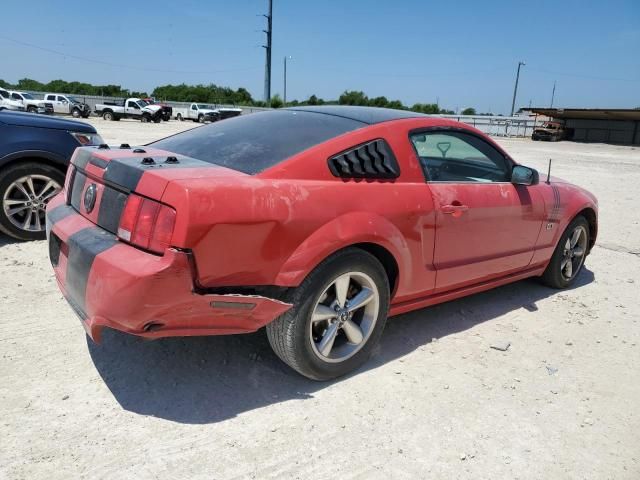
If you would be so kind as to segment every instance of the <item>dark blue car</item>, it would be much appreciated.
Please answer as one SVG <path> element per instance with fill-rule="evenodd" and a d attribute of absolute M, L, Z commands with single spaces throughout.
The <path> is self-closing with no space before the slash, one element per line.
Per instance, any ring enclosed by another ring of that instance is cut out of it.
<path fill-rule="evenodd" d="M 45 238 L 45 207 L 47 202 L 61 190 L 70 158 L 77 147 L 87 145 L 96 145 L 104 143 L 93 126 L 80 122 L 21 112 L 9 111 L 0 106 L 0 231 L 20 240 L 32 240 Z"/>

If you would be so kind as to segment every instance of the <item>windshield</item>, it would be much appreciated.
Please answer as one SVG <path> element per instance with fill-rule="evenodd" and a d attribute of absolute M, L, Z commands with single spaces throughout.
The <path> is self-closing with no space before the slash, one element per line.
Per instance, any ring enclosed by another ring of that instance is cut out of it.
<path fill-rule="evenodd" d="M 80 101 L 79 101 L 74 97 L 67 97 L 68 100 L 72 103 L 80 103 Z"/>
<path fill-rule="evenodd" d="M 31 94 L 27 93 L 23 93 L 21 94 L 24 99 L 34 100 L 34 98 Z"/>
<path fill-rule="evenodd" d="M 214 108 L 213 106 L 205 104 L 197 104 L 199 110 L 200 109 L 206 109 L 213 110 Z"/>
<path fill-rule="evenodd" d="M 147 105 L 147 103 L 141 100 L 138 100 L 136 103 L 142 108 L 146 107 Z"/>
<path fill-rule="evenodd" d="M 272 111 L 243 115 L 184 132 L 150 144 L 151 146 L 250 174 L 257 174 L 307 149 L 347 132 L 366 126 L 365 123 L 342 117 L 317 113 L 287 110 Z"/>

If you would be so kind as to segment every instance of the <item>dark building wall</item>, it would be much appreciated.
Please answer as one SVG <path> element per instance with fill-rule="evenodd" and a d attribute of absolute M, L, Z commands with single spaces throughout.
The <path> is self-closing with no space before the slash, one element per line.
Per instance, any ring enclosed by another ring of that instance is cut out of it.
<path fill-rule="evenodd" d="M 566 126 L 574 129 L 573 140 L 585 142 L 613 143 L 620 144 L 631 144 L 640 145 L 640 126 L 638 121 L 608 120 L 568 119 L 563 120 Z"/>

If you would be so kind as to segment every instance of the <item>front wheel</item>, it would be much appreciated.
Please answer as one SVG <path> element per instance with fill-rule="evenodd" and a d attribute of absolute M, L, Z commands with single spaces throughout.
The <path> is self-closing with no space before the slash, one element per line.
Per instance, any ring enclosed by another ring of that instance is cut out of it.
<path fill-rule="evenodd" d="M 589 226 L 587 220 L 582 216 L 577 216 L 569 225 L 565 230 L 558 243 L 550 261 L 545 271 L 542 276 L 542 281 L 547 285 L 553 288 L 561 289 L 566 288 L 573 284 L 584 264 L 585 259 L 588 252 L 589 240 Z"/>
<path fill-rule="evenodd" d="M 144 114 L 143 116 L 142 114 L 141 121 L 143 123 L 148 123 L 152 120 L 151 119 L 150 115 L 146 114 Z"/>
<path fill-rule="evenodd" d="M 81 113 L 80 110 L 76 109 L 73 109 L 72 112 L 72 117 L 75 118 L 79 118 L 81 117 Z"/>
<path fill-rule="evenodd" d="M 286 300 L 293 304 L 292 308 L 266 327 L 269 342 L 279 358 L 301 374 L 313 380 L 329 380 L 346 374 L 356 369 L 368 359 L 382 334 L 388 314 L 390 291 L 389 283 L 385 270 L 378 260 L 370 254 L 357 248 L 350 248 L 334 254 L 313 270 L 300 286 L 293 290 Z"/>
<path fill-rule="evenodd" d="M 60 191 L 64 182 L 64 174 L 55 168 L 45 164 L 29 162 L 17 164 L 8 168 L 0 174 L 0 230 L 14 238 L 21 240 L 36 240 L 45 238 L 45 210 L 47 202 Z"/>
<path fill-rule="evenodd" d="M 203 113 L 202 115 L 201 113 L 198 117 L 198 123 L 203 123 L 205 122 L 204 117 Z"/>
<path fill-rule="evenodd" d="M 27 108 L 27 112 L 32 113 L 37 113 L 38 111 L 37 107 L 33 106 L 28 106 Z"/>

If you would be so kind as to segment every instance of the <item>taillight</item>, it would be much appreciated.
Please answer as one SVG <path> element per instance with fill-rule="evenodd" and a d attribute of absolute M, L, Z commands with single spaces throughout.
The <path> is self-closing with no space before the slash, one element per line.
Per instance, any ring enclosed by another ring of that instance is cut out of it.
<path fill-rule="evenodd" d="M 141 248 L 157 253 L 163 253 L 170 243 L 175 223 L 176 212 L 172 208 L 157 202 L 134 194 L 130 194 L 120 219 L 118 234 L 119 238 Z"/>
<path fill-rule="evenodd" d="M 65 193 L 65 200 L 67 204 L 70 204 L 71 198 L 71 186 L 73 182 L 73 178 L 75 174 L 75 167 L 71 164 L 68 169 L 65 179 L 63 190 Z"/>

